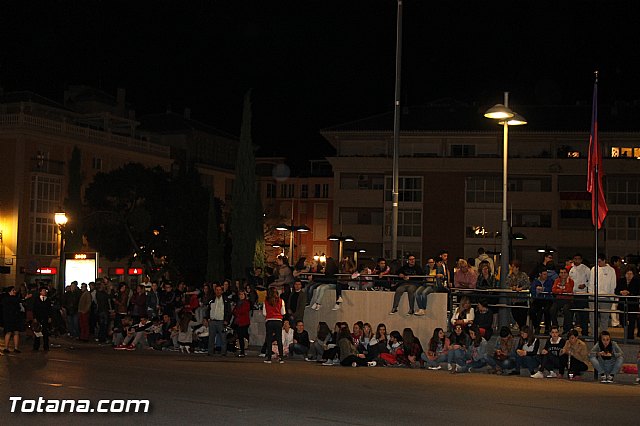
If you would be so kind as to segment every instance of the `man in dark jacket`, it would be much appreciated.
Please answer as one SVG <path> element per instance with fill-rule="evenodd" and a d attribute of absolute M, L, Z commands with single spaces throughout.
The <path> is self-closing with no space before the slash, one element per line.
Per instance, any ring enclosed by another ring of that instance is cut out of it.
<path fill-rule="evenodd" d="M 409 304 L 409 310 L 408 315 L 413 315 L 414 313 L 413 309 L 415 300 L 415 293 L 419 284 L 425 278 L 417 278 L 413 276 L 421 276 L 425 274 L 422 269 L 416 262 L 416 257 L 413 255 L 409 255 L 407 264 L 400 268 L 397 272 L 398 277 L 403 280 L 396 288 L 394 297 L 393 306 L 390 314 L 396 314 L 397 310 L 402 294 L 406 292 L 408 294 Z"/>
<path fill-rule="evenodd" d="M 34 351 L 38 351 L 40 346 L 40 334 L 42 335 L 43 343 L 43 348 L 46 353 L 49 349 L 49 323 L 51 322 L 52 312 L 52 307 L 51 302 L 47 295 L 48 291 L 47 287 L 41 287 L 38 296 L 34 301 L 33 314 L 39 325 L 40 331 L 36 331 L 36 334 L 34 338 L 33 349 Z"/>

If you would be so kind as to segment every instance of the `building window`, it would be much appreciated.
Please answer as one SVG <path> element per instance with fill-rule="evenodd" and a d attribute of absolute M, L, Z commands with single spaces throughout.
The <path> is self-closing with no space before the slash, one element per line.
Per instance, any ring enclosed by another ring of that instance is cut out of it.
<path fill-rule="evenodd" d="M 399 202 L 422 202 L 422 177 L 399 177 Z M 387 201 L 392 201 L 392 195 L 393 183 L 391 177 L 387 177 L 385 181 L 386 182 L 385 199 Z"/>
<path fill-rule="evenodd" d="M 451 146 L 451 157 L 471 157 L 475 156 L 475 145 L 461 144 L 455 144 Z"/>
<path fill-rule="evenodd" d="M 422 211 L 419 209 L 399 209 L 398 214 L 398 237 L 422 237 Z M 385 212 L 385 236 L 391 236 L 391 223 L 392 225 L 391 211 L 389 210 Z"/>
<path fill-rule="evenodd" d="M 517 177 L 513 178 L 508 178 L 508 191 L 513 192 L 551 192 L 552 181 L 550 177 Z"/>
<path fill-rule="evenodd" d="M 490 176 L 485 177 L 479 176 L 471 176 L 466 179 L 466 202 L 471 203 L 502 203 L 502 177 Z"/>
<path fill-rule="evenodd" d="M 92 162 L 92 166 L 93 170 L 97 170 L 98 171 L 102 170 L 102 160 L 101 158 L 93 157 Z"/>
<path fill-rule="evenodd" d="M 315 184 L 314 189 L 314 198 L 320 198 L 321 190 L 321 185 L 319 184 Z"/>
<path fill-rule="evenodd" d="M 368 174 L 346 173 L 341 173 L 340 178 L 340 188 L 348 190 L 350 189 L 367 190 L 379 190 L 384 189 L 384 175 L 380 174 Z"/>
<path fill-rule="evenodd" d="M 30 210 L 30 235 L 29 248 L 30 254 L 37 255 L 57 255 L 57 227 L 54 221 L 54 214 L 61 204 L 61 179 L 59 178 L 34 175 L 31 179 Z"/>
<path fill-rule="evenodd" d="M 301 190 L 300 197 L 303 198 L 308 198 L 309 190 L 309 185 L 307 184 L 302 184 L 301 186 Z"/>
<path fill-rule="evenodd" d="M 518 227 L 530 227 L 551 228 L 551 211 L 517 211 L 513 213 L 513 226 Z"/>
<path fill-rule="evenodd" d="M 607 200 L 610 204 L 633 205 L 637 205 L 640 201 L 640 178 L 630 177 L 608 177 L 606 182 L 607 184 L 607 188 L 606 192 Z"/>
<path fill-rule="evenodd" d="M 346 225 L 383 225 L 383 213 L 382 209 L 362 208 L 353 207 L 355 208 L 340 208 L 340 223 Z"/>
<path fill-rule="evenodd" d="M 640 215 L 611 215 L 607 217 L 606 234 L 607 240 L 630 241 L 637 241 L 639 238 Z"/>
<path fill-rule="evenodd" d="M 322 187 L 322 198 L 328 198 L 329 196 L 329 184 L 323 184 Z"/>
<path fill-rule="evenodd" d="M 280 189 L 280 197 L 283 198 L 294 198 L 295 194 L 295 184 L 281 184 Z"/>
<path fill-rule="evenodd" d="M 276 185 L 272 183 L 267 183 L 266 188 L 266 197 L 269 198 L 276 198 Z"/>
<path fill-rule="evenodd" d="M 640 147 L 611 147 L 611 158 L 635 158 L 640 159 Z"/>

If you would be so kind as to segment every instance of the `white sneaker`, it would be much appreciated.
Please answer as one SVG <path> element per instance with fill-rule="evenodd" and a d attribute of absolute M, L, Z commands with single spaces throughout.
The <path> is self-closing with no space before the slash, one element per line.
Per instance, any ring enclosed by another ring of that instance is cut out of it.
<path fill-rule="evenodd" d="M 321 364 L 321 365 L 326 366 L 333 366 L 334 364 L 333 365 L 333 360 L 327 360 L 327 361 Z"/>
<path fill-rule="evenodd" d="M 640 377 L 639 377 L 635 379 L 635 383 L 636 385 L 640 385 Z"/>
<path fill-rule="evenodd" d="M 321 307 L 321 304 L 315 304 L 316 307 L 315 308 L 316 311 L 319 311 Z"/>
<path fill-rule="evenodd" d="M 336 311 L 339 310 L 341 305 L 338 303 L 336 303 L 332 309 L 332 311 Z"/>
<path fill-rule="evenodd" d="M 367 364 L 368 367 L 375 367 L 377 365 L 376 361 L 369 361 Z"/>
<path fill-rule="evenodd" d="M 414 313 L 414 315 L 419 316 L 423 316 L 425 315 L 425 311 L 424 309 L 420 309 Z"/>
<path fill-rule="evenodd" d="M 356 362 L 352 362 L 351 366 L 353 367 L 357 367 L 358 366 Z"/>
<path fill-rule="evenodd" d="M 543 379 L 544 377 L 544 373 L 543 375 L 542 371 L 539 371 L 534 374 L 533 374 L 529 377 L 536 379 Z"/>
<path fill-rule="evenodd" d="M 264 353 L 260 353 L 258 356 L 262 358 L 266 357 L 266 354 Z"/>
<path fill-rule="evenodd" d="M 316 304 L 315 302 L 311 307 L 310 309 L 315 310 L 317 310 L 318 306 L 317 302 Z"/>
<path fill-rule="evenodd" d="M 608 381 L 608 379 L 606 375 L 604 374 L 603 373 L 600 377 L 600 382 L 603 383 L 607 383 Z"/>
<path fill-rule="evenodd" d="M 427 368 L 430 370 L 439 370 L 443 368 L 439 365 L 438 366 L 432 367 L 431 366 Z"/>
<path fill-rule="evenodd" d="M 607 383 L 614 383 L 614 375 L 608 375 L 607 378 Z"/>
<path fill-rule="evenodd" d="M 558 375 L 555 371 L 551 370 L 553 371 L 550 371 L 548 375 L 545 377 L 550 378 L 557 378 L 558 376 Z"/>
<path fill-rule="evenodd" d="M 447 366 L 448 371 L 452 371 L 453 367 L 451 363 L 448 363 Z"/>
<path fill-rule="evenodd" d="M 342 297 L 340 296 L 336 301 L 337 304 L 344 302 L 343 301 Z"/>

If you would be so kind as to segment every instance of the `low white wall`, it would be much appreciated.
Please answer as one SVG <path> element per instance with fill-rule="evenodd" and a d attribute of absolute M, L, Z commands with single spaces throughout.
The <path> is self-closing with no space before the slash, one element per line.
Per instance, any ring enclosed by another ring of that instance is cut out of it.
<path fill-rule="evenodd" d="M 446 329 L 447 319 L 447 294 L 441 293 L 430 294 L 427 298 L 426 316 L 407 316 L 408 308 L 408 299 L 405 293 L 400 302 L 397 315 L 389 315 L 392 306 L 394 292 L 372 291 L 351 291 L 347 290 L 342 292 L 343 303 L 338 311 L 332 311 L 335 301 L 335 291 L 331 290 L 326 292 L 322 301 L 321 309 L 317 311 L 306 308 L 304 318 L 305 328 L 309 333 L 311 340 L 315 338 L 318 323 L 322 321 L 327 322 L 332 331 L 336 322 L 343 321 L 348 323 L 350 328 L 357 321 L 369 322 L 374 330 L 379 323 L 385 323 L 388 333 L 396 329 L 401 333 L 404 328 L 409 327 L 425 346 L 432 335 L 434 328 L 439 327 Z M 261 313 L 254 310 L 250 330 L 250 345 L 262 345 L 265 333 L 264 324 L 264 318 Z"/>

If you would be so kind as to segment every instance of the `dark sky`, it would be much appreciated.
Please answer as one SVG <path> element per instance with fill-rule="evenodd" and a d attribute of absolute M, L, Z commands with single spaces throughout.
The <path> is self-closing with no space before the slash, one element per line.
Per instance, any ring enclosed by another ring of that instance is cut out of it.
<path fill-rule="evenodd" d="M 317 134 L 319 129 L 392 109 L 394 92 L 396 0 L 303 0 L 211 1 L 91 1 L 3 2 L 0 14 L 0 85 L 6 90 L 31 90 L 60 101 L 65 84 L 89 84 L 114 94 L 117 87 L 124 87 L 138 114 L 162 112 L 170 105 L 176 113 L 191 107 L 192 117 L 238 135 L 243 93 L 253 87 L 254 141 L 264 154 L 320 157 L 332 152 L 329 145 Z M 635 1 L 452 1 L 404 0 L 403 104 L 417 105 L 447 97 L 489 105 L 501 100 L 503 90 L 510 90 L 513 104 L 568 104 L 590 101 L 594 69 L 600 69 L 600 100 L 604 102 L 640 99 L 640 10 Z"/>

